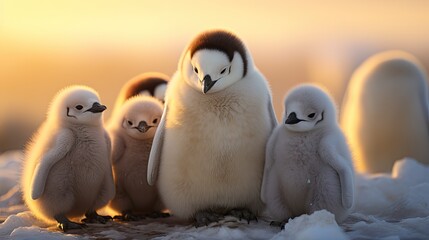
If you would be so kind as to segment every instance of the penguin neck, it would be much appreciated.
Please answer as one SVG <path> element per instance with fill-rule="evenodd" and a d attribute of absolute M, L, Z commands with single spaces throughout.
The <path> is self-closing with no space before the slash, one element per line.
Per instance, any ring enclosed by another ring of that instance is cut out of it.
<path fill-rule="evenodd" d="M 74 132 L 85 132 L 89 134 L 93 134 L 101 132 L 102 128 L 103 130 L 102 125 L 92 125 L 74 124 L 68 124 L 68 126 L 67 127 L 71 129 Z"/>
<path fill-rule="evenodd" d="M 123 139 L 128 143 L 126 144 L 132 147 L 136 147 L 138 148 L 141 146 L 151 146 L 153 141 L 153 137 L 145 139 L 139 139 L 132 137 L 125 133 L 124 135 L 123 133 Z"/>

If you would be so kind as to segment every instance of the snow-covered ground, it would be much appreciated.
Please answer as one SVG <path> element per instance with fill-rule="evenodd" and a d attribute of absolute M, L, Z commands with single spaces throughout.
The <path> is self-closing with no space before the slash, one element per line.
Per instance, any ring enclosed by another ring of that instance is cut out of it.
<path fill-rule="evenodd" d="M 161 239 L 299 239 L 382 239 L 386 240 L 407 239 L 429 239 L 429 167 L 421 164 L 412 159 L 404 159 L 397 161 L 391 175 L 356 175 L 357 196 L 355 212 L 345 222 L 338 226 L 332 214 L 326 211 L 318 211 L 311 215 L 304 215 L 291 220 L 282 231 L 277 227 L 270 226 L 268 222 L 261 220 L 248 224 L 233 218 L 228 218 L 219 223 L 207 227 L 195 228 L 189 223 L 181 221 L 172 217 L 164 219 L 148 219 L 138 222 L 124 223 L 113 221 L 106 224 L 91 224 L 88 229 L 71 231 L 67 234 L 60 233 L 55 226 L 48 226 L 34 218 L 22 202 L 18 184 L 22 153 L 17 151 L 0 154 L 0 221 L 4 221 L 0 226 L 0 239 L 94 239 L 98 238 L 109 239 L 146 239 L 150 238 Z"/>

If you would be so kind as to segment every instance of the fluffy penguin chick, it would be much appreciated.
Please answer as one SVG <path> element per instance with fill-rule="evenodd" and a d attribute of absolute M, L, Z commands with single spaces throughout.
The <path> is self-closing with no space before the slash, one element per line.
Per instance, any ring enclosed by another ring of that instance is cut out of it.
<path fill-rule="evenodd" d="M 108 130 L 112 140 L 112 158 L 113 168 L 116 190 L 116 195 L 109 205 L 113 209 L 122 214 L 119 218 L 123 220 L 139 220 L 138 214 L 151 214 L 155 212 L 159 213 L 163 208 L 158 197 L 158 193 L 156 187 L 148 185 L 146 180 L 148 160 L 153 138 L 157 127 L 161 119 L 163 108 L 162 103 L 154 98 L 146 96 L 137 96 L 131 98 L 124 103 L 116 116 L 113 116 L 113 123 Z"/>
<path fill-rule="evenodd" d="M 136 76 L 125 83 L 121 89 L 119 94 L 116 100 L 114 108 L 111 116 L 115 116 L 118 114 L 117 111 L 120 111 L 122 104 L 128 99 L 134 96 L 141 95 L 150 96 L 155 98 L 159 100 L 164 104 L 165 97 L 165 93 L 167 86 L 169 78 L 168 76 L 162 73 L 154 72 L 148 72 Z"/>
<path fill-rule="evenodd" d="M 55 220 L 59 223 L 59 227 L 64 230 L 83 227 L 84 224 L 72 222 L 68 218 L 81 216 L 85 214 L 87 222 L 98 222 L 105 223 L 109 217 L 104 217 L 97 214 L 96 210 L 106 205 L 114 196 L 114 185 L 110 159 L 110 140 L 103 126 L 102 119 L 102 112 L 107 108 L 101 104 L 97 93 L 88 87 L 80 86 L 72 86 L 62 90 L 56 95 L 51 104 L 46 121 L 42 125 L 30 143 L 26 153 L 22 181 L 22 187 L 25 202 L 35 216 L 49 223 Z"/>
<path fill-rule="evenodd" d="M 273 128 L 277 124 L 272 106 L 270 90 L 265 79 L 255 67 L 248 51 L 240 39 L 230 32 L 218 30 L 205 32 L 197 36 L 185 50 L 179 63 L 178 70 L 170 82 L 166 94 L 166 104 L 161 122 L 154 139 L 149 161 L 148 182 L 153 185 L 157 178 L 161 196 L 168 209 L 175 215 L 181 218 L 195 218 L 197 226 L 207 224 L 227 214 L 250 220 L 254 219 L 261 206 L 260 197 L 260 186 L 262 178 L 266 142 Z"/>
<path fill-rule="evenodd" d="M 276 127 L 267 145 L 266 159 L 261 197 L 266 206 L 268 215 L 276 221 L 286 221 L 290 218 L 306 214 L 310 214 L 318 210 L 325 209 L 333 213 L 338 223 L 345 219 L 352 209 L 354 198 L 354 174 L 351 157 L 346 141 L 337 123 L 336 116 L 336 110 L 330 97 L 321 88 L 311 85 L 302 85 L 291 90 L 285 99 L 285 113 L 282 124 Z"/>
<path fill-rule="evenodd" d="M 341 125 L 350 143 L 351 149 L 355 156 L 355 164 L 358 171 L 364 173 L 391 172 L 394 162 L 405 157 L 410 157 L 429 165 L 429 125 L 427 81 L 423 68 L 415 58 L 409 54 L 398 51 L 389 51 L 372 56 L 359 67 L 353 75 L 343 101 L 341 119 Z"/>

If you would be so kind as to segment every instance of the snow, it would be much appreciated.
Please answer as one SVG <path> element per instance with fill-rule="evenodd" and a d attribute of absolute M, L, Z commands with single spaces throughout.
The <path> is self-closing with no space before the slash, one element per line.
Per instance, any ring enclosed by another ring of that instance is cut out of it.
<path fill-rule="evenodd" d="M 93 224 L 83 230 L 75 230 L 65 234 L 57 230 L 56 226 L 50 226 L 36 219 L 23 204 L 18 182 L 22 155 L 21 151 L 11 151 L 0 155 L 0 222 L 4 220 L 0 225 L 0 239 L 92 239 L 96 238 L 111 239 L 210 239 L 296 239 L 300 240 L 315 239 L 381 239 L 386 240 L 409 239 L 427 239 L 429 235 L 429 167 L 414 160 L 406 158 L 396 162 L 391 174 L 361 175 L 356 175 L 356 200 L 354 213 L 349 216 L 344 223 L 338 225 L 333 215 L 325 210 L 319 211 L 309 215 L 304 215 L 290 220 L 282 231 L 278 228 L 261 219 L 256 223 L 247 223 L 231 217 L 205 227 L 195 228 L 190 223 L 181 221 L 172 217 L 164 219 L 147 219 L 139 222 L 125 223 L 113 221 L 106 224 Z"/>
<path fill-rule="evenodd" d="M 1 196 L 8 192 L 10 189 L 16 185 L 19 178 L 19 172 L 21 160 L 23 155 L 21 151 L 9 151 L 0 155 L 0 196 Z"/>
<path fill-rule="evenodd" d="M 345 240 L 349 239 L 342 229 L 338 226 L 335 220 L 335 216 L 329 212 L 325 210 L 321 210 L 310 215 L 303 215 L 297 218 L 290 220 L 285 226 L 284 230 L 271 239 L 273 240 L 292 239 L 300 240 L 315 239 L 328 239 Z"/>
<path fill-rule="evenodd" d="M 374 175 L 358 175 L 356 183 L 357 192 L 356 211 L 357 212 L 369 215 L 377 215 L 396 220 L 404 218 L 415 217 L 424 217 L 429 215 L 429 167 L 422 164 L 412 159 L 406 158 L 396 162 L 391 175 L 384 174 Z"/>
<path fill-rule="evenodd" d="M 69 234 L 61 234 L 63 233 L 49 231 L 45 229 L 34 227 L 20 227 L 16 229 L 10 234 L 10 239 L 29 240 L 38 240 L 36 239 L 51 240 L 61 239 L 72 240 L 81 239 L 80 237 L 71 235 Z"/>

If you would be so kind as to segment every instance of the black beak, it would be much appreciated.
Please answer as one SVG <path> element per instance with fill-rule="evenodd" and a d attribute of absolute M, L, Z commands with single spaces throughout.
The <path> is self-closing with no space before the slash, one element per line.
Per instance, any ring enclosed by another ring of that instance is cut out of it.
<path fill-rule="evenodd" d="M 88 112 L 96 113 L 100 113 L 107 109 L 107 107 L 97 102 L 95 102 L 90 109 L 89 109 L 84 112 L 90 111 Z"/>
<path fill-rule="evenodd" d="M 295 112 L 292 112 L 292 114 L 291 112 L 285 122 L 285 124 L 296 124 L 302 121 L 304 121 L 299 119 L 298 119 Z"/>
<path fill-rule="evenodd" d="M 144 133 L 148 131 L 152 126 L 146 125 L 148 124 L 144 121 L 141 121 L 137 127 L 135 127 L 139 132 Z"/>
<path fill-rule="evenodd" d="M 217 81 L 212 81 L 210 75 L 206 75 L 203 80 L 203 93 L 206 94 L 214 85 Z"/>

